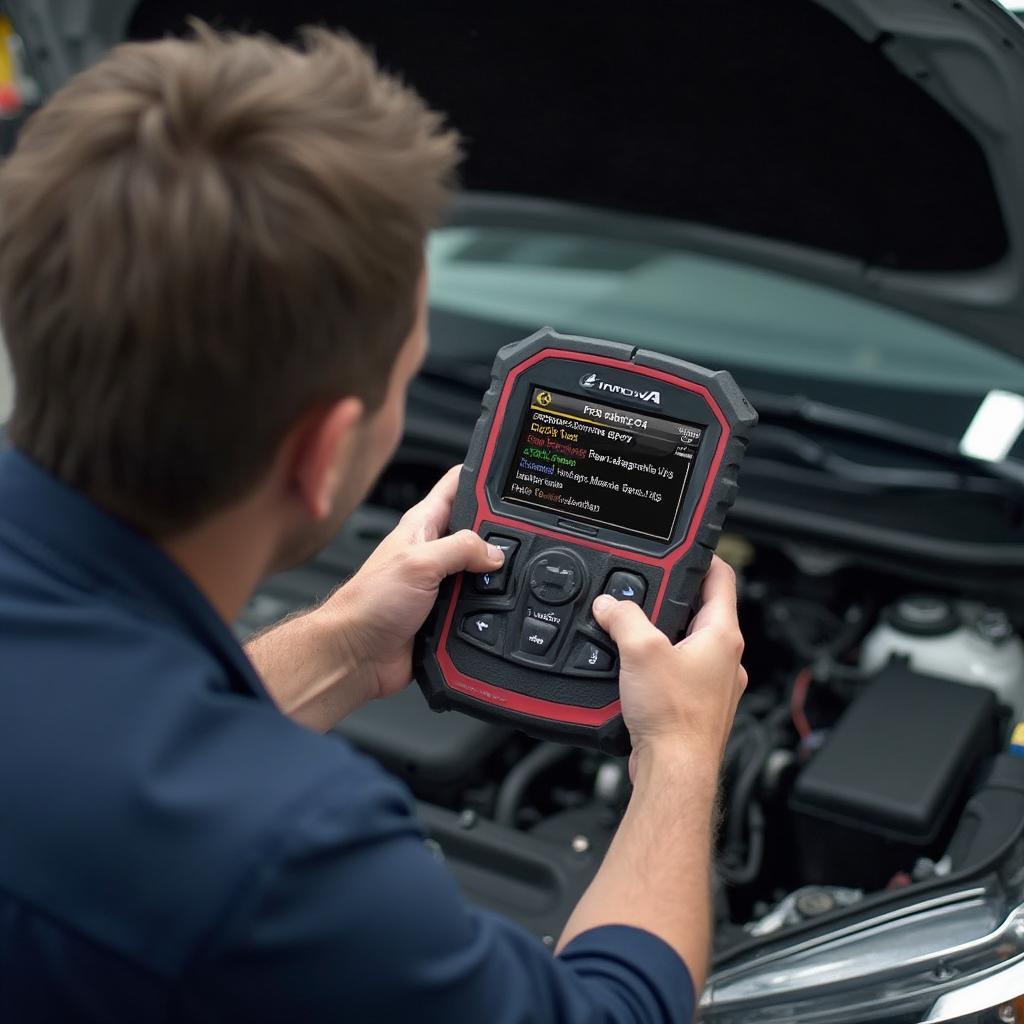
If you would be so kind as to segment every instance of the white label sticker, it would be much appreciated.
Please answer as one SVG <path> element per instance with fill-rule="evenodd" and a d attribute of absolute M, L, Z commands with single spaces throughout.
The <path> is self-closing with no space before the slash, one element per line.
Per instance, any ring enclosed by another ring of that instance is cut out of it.
<path fill-rule="evenodd" d="M 994 390 L 989 392 L 983 400 L 960 442 L 960 451 L 967 456 L 988 461 L 997 462 L 1004 460 L 1024 429 L 1024 397 L 1012 392 Z"/>

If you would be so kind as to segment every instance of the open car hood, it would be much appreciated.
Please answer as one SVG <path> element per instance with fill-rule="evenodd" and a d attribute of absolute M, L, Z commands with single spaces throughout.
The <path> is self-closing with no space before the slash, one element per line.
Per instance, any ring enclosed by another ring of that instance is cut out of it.
<path fill-rule="evenodd" d="M 653 217 L 679 226 L 687 242 L 844 289 L 929 318 L 1024 358 L 1024 25 L 994 0 L 710 0 L 626 6 L 618 10 L 524 2 L 484 6 L 470 0 L 430 6 L 298 0 L 288 5 L 220 2 L 9 0 L 8 7 L 26 43 L 33 70 L 47 92 L 124 36 L 144 38 L 182 29 L 187 12 L 224 24 L 266 29 L 284 37 L 304 21 L 341 25 L 372 44 L 385 64 L 405 74 L 467 137 L 466 185 L 470 192 L 544 198 Z"/>

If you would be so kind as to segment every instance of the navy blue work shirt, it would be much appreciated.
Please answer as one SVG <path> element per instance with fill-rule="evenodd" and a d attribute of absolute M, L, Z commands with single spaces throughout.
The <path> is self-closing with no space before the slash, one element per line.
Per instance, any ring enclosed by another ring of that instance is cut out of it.
<path fill-rule="evenodd" d="M 687 1022 L 694 1009 L 692 982 L 679 956 L 656 936 L 627 926 L 600 927 L 576 938 L 557 959 L 514 923 L 466 904 L 446 870 L 427 851 L 405 787 L 338 738 L 315 735 L 279 713 L 231 632 L 188 578 L 157 547 L 16 452 L 0 454 L 0 1021 L 5 1023 L 148 1022 L 506 1024 L 557 1022 Z"/>

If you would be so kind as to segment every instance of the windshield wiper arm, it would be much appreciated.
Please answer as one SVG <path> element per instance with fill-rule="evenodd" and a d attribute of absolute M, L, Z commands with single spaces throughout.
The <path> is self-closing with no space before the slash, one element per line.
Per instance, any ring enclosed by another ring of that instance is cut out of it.
<path fill-rule="evenodd" d="M 993 477 L 1024 488 L 1024 465 L 1010 461 L 990 461 L 972 457 L 961 451 L 955 439 L 885 417 L 820 402 L 801 395 L 783 395 L 746 388 L 746 394 L 763 419 L 786 419 L 831 430 L 851 436 L 876 441 L 919 454 L 923 453 L 936 457 L 979 476 Z"/>
<path fill-rule="evenodd" d="M 800 466 L 826 473 L 862 490 L 877 491 L 961 491 L 989 495 L 1018 494 L 1019 488 L 1003 479 L 974 473 L 973 467 L 961 466 L 932 469 L 877 465 L 851 459 L 830 449 L 824 444 L 792 428 L 764 424 L 757 429 L 747 459 L 748 469 L 772 450 L 782 453 Z M 776 461 L 768 458 L 775 466 Z"/>

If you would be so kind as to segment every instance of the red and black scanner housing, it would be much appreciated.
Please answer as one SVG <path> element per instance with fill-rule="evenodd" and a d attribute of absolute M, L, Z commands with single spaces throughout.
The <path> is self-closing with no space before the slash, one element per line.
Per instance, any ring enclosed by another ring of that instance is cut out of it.
<path fill-rule="evenodd" d="M 738 469 L 757 415 L 730 375 L 620 343 L 563 335 L 547 328 L 499 351 L 461 474 L 449 529 L 469 528 L 506 548 L 506 566 L 490 579 L 466 574 L 447 580 L 417 641 L 416 678 L 433 710 L 456 710 L 511 725 L 539 737 L 594 747 L 617 755 L 629 751 L 629 738 L 620 713 L 616 648 L 590 615 L 594 597 L 622 582 L 658 628 L 675 641 L 684 633 L 727 513 L 736 496 Z M 513 459 L 519 458 L 520 429 L 538 387 L 563 395 L 595 400 L 592 374 L 617 385 L 614 396 L 600 396 L 619 409 L 681 421 L 704 429 L 669 539 L 662 540 L 550 509 L 519 504 L 503 497 Z M 537 572 L 548 564 L 569 567 L 577 591 L 571 600 L 551 604 L 538 600 Z M 658 409 L 639 396 L 658 392 Z"/>

